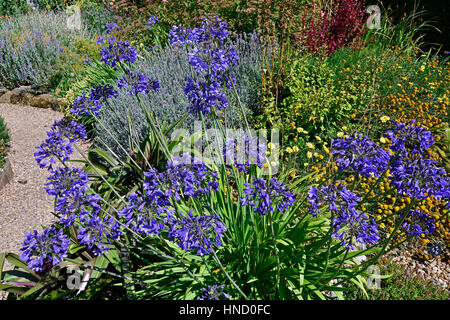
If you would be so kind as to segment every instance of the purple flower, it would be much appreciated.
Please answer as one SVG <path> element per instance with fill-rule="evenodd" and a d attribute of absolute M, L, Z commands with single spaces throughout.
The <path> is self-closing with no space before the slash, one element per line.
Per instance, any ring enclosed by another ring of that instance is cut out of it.
<path fill-rule="evenodd" d="M 250 205 L 255 211 L 261 215 L 266 215 L 269 211 L 273 212 L 275 207 L 280 212 L 286 211 L 289 207 L 293 205 L 296 199 L 296 195 L 290 191 L 290 189 L 284 185 L 284 183 L 280 182 L 273 178 L 267 183 L 265 179 L 255 178 L 252 184 L 246 183 L 245 185 L 244 192 L 245 196 L 241 200 L 243 205 Z"/>
<path fill-rule="evenodd" d="M 125 225 L 138 233 L 145 235 L 158 235 L 163 230 L 164 230 L 167 218 L 171 217 L 174 211 L 163 207 L 160 205 L 170 205 L 169 201 L 161 203 L 161 198 L 158 198 L 158 194 L 164 198 L 166 198 L 164 194 L 160 191 L 154 191 L 144 196 L 139 193 L 134 193 L 129 196 L 129 205 L 118 212 L 118 216 L 126 219 Z"/>
<path fill-rule="evenodd" d="M 395 128 L 386 132 L 386 137 L 390 139 L 392 142 L 390 147 L 394 152 L 401 151 L 404 156 L 411 154 L 411 155 L 418 154 L 422 154 L 428 150 L 434 143 L 433 137 L 430 131 L 427 131 L 423 128 L 418 126 L 414 126 L 415 121 L 411 120 L 408 124 L 391 121 L 395 126 Z"/>
<path fill-rule="evenodd" d="M 223 296 L 226 300 L 230 299 L 229 295 L 223 291 L 223 289 L 225 285 L 224 284 L 220 285 L 217 285 L 216 282 L 213 286 L 209 286 L 206 288 L 201 288 L 204 293 L 202 296 L 198 297 L 198 300 L 218 300 Z"/>
<path fill-rule="evenodd" d="M 49 170 L 53 170 L 53 165 L 57 163 L 57 160 L 59 160 L 63 163 L 68 160 L 73 152 L 72 147 L 73 143 L 63 138 L 59 132 L 50 131 L 46 133 L 48 137 L 40 146 L 36 147 L 38 151 L 34 153 L 35 158 L 40 168 L 45 168 L 46 166 Z"/>
<path fill-rule="evenodd" d="M 160 86 L 159 82 L 152 77 L 150 78 L 144 74 L 140 73 L 134 73 L 128 70 L 125 75 L 118 80 L 117 83 L 118 88 L 130 87 L 129 94 L 134 95 L 140 93 L 144 93 L 148 94 L 152 90 L 158 93 Z"/>
<path fill-rule="evenodd" d="M 59 221 L 62 224 L 66 226 L 70 226 L 74 225 L 77 216 L 81 222 L 85 222 L 90 215 L 96 215 L 100 212 L 101 208 L 98 203 L 100 199 L 99 195 L 86 194 L 84 189 L 72 189 L 73 192 L 67 193 L 61 196 L 56 199 L 55 211 L 61 214 Z"/>
<path fill-rule="evenodd" d="M 202 216 L 192 215 L 192 210 L 187 215 L 178 220 L 173 218 L 171 221 L 171 225 L 168 231 L 169 240 L 173 241 L 182 249 L 186 252 L 196 250 L 196 253 L 201 256 L 212 252 L 212 245 L 216 244 L 217 246 L 221 246 L 222 244 L 221 240 L 227 227 L 221 222 L 219 217 L 214 215 L 206 215 Z"/>
<path fill-rule="evenodd" d="M 62 167 L 54 170 L 48 178 L 48 182 L 45 184 L 45 188 L 48 194 L 54 196 L 61 196 L 74 195 L 80 193 L 84 193 L 87 184 L 89 180 L 88 179 L 87 173 L 84 172 L 76 168 Z"/>
<path fill-rule="evenodd" d="M 310 210 L 310 214 L 316 217 L 318 213 L 320 214 L 324 209 L 320 207 L 326 207 L 330 211 L 337 213 L 341 211 L 347 211 L 355 208 L 360 200 L 358 196 L 349 190 L 347 188 L 344 184 L 337 187 L 333 184 L 330 185 L 322 187 L 320 190 L 316 187 L 311 187 L 308 191 L 308 201 L 311 205 Z"/>
<path fill-rule="evenodd" d="M 117 29 L 119 28 L 117 24 L 115 22 L 111 22 L 106 24 L 106 29 L 105 33 L 108 34 L 113 32 Z"/>
<path fill-rule="evenodd" d="M 375 143 L 365 136 L 354 133 L 351 137 L 340 139 L 333 139 L 332 142 L 333 149 L 332 153 L 336 156 L 336 161 L 339 166 L 339 170 L 342 171 L 351 168 L 357 173 L 367 177 L 373 176 L 378 178 L 382 172 L 386 170 L 389 162 L 389 154 Z"/>
<path fill-rule="evenodd" d="M 332 236 L 342 241 L 342 246 L 350 249 L 354 249 L 352 242 L 355 238 L 357 243 L 375 245 L 379 239 L 378 229 L 377 225 L 373 219 L 369 220 L 366 215 L 352 208 L 352 209 L 340 211 L 337 218 L 333 219 L 332 223 L 334 230 Z"/>
<path fill-rule="evenodd" d="M 20 258 L 21 259 L 26 262 L 29 268 L 37 272 L 43 272 L 47 271 L 52 267 L 63 261 L 66 256 L 70 242 L 69 238 L 63 234 L 62 230 L 58 230 L 53 226 L 43 230 L 43 233 L 39 233 L 35 230 L 27 234 L 20 250 L 22 251 Z"/>
<path fill-rule="evenodd" d="M 87 136 L 86 131 L 83 125 L 75 121 L 67 119 L 68 118 L 64 118 L 58 121 L 55 121 L 51 128 L 53 131 L 58 133 L 68 139 L 70 142 L 74 142 L 78 140 L 86 140 Z"/>
<path fill-rule="evenodd" d="M 416 237 L 420 237 L 422 233 L 423 234 L 429 234 L 434 232 L 436 228 L 434 223 L 434 219 L 426 213 L 420 210 L 410 210 L 407 215 L 405 222 L 403 224 L 403 228 L 407 231 L 409 235 Z"/>
<path fill-rule="evenodd" d="M 72 106 L 71 112 L 74 113 L 77 117 L 85 115 L 90 115 L 91 112 L 97 116 L 102 108 L 104 103 L 111 97 L 117 98 L 118 94 L 112 85 L 101 83 L 91 89 L 89 93 L 89 99 L 83 91 L 82 95 L 78 96 Z"/>
<path fill-rule="evenodd" d="M 147 24 L 149 28 L 149 30 L 151 30 L 154 24 L 158 22 L 159 22 L 159 18 L 156 16 L 153 15 L 148 19 Z"/>
<path fill-rule="evenodd" d="M 203 195 L 210 193 L 211 189 L 218 191 L 218 173 L 210 170 L 207 168 L 203 161 L 188 154 L 184 154 L 178 157 L 174 157 L 172 161 L 168 161 L 166 169 L 162 177 L 163 183 L 172 194 L 175 200 L 180 200 L 183 194 L 186 197 L 192 197 L 196 199 L 200 198 Z"/>
<path fill-rule="evenodd" d="M 107 65 L 111 67 L 116 67 L 118 62 L 123 61 L 127 63 L 131 64 L 135 62 L 137 57 L 137 50 L 127 41 L 123 41 L 117 40 L 113 37 L 111 37 L 106 40 L 108 41 L 107 46 L 103 46 L 101 49 L 101 57 L 100 61 L 104 62 Z"/>
<path fill-rule="evenodd" d="M 265 159 L 266 149 L 266 145 L 258 141 L 258 137 L 249 137 L 245 135 L 242 140 L 242 137 L 232 138 L 228 138 L 223 149 L 224 160 L 226 164 L 232 163 L 238 168 L 239 172 L 247 172 L 247 168 L 252 164 L 256 164 L 257 166 L 261 168 Z"/>
<path fill-rule="evenodd" d="M 115 240 L 120 236 L 119 224 L 111 218 L 107 217 L 101 218 L 97 216 L 93 216 L 92 218 L 88 219 L 84 225 L 78 229 L 78 237 L 80 244 L 84 244 L 96 255 L 100 255 L 104 253 L 109 250 L 107 244 L 111 244 L 111 240 Z"/>
<path fill-rule="evenodd" d="M 395 159 L 391 166 L 389 178 L 399 194 L 417 198 L 424 199 L 433 194 L 438 199 L 448 199 L 448 190 L 450 187 L 450 179 L 444 169 L 436 166 L 436 161 L 419 157 L 415 159 L 403 158 Z"/>

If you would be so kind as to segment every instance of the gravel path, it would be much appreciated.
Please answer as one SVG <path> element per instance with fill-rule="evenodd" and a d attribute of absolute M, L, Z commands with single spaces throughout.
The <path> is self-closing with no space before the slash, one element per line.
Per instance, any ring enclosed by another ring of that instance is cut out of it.
<path fill-rule="evenodd" d="M 46 133 L 54 122 L 62 117 L 62 114 L 50 109 L 42 109 L 25 106 L 5 104 L 0 104 L 0 116 L 4 119 L 9 130 L 11 139 L 9 156 L 14 174 L 14 179 L 0 191 L 0 252 L 13 252 L 18 253 L 25 234 L 35 229 L 41 230 L 40 225 L 46 226 L 52 223 L 55 219 L 52 213 L 53 205 L 53 198 L 46 194 L 44 187 L 48 173 L 47 169 L 40 169 L 35 160 L 33 154 L 36 150 L 36 146 L 40 145 L 47 137 Z M 81 159 L 81 155 L 75 151 L 71 159 Z M 87 150 L 87 145 L 79 146 L 83 150 Z"/>

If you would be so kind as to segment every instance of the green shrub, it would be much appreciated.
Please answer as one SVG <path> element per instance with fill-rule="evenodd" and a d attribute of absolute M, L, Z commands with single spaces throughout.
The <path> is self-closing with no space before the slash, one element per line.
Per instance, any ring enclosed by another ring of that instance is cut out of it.
<path fill-rule="evenodd" d="M 8 130 L 5 123 L 4 124 L 4 120 L 0 117 L 0 168 L 4 167 L 6 152 L 7 154 L 7 144 L 10 140 Z"/>

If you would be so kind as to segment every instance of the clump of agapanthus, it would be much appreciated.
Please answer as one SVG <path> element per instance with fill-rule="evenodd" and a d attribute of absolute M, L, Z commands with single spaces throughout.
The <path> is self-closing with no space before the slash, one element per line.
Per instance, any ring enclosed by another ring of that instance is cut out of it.
<path fill-rule="evenodd" d="M 332 219 L 332 227 L 334 230 L 332 236 L 342 241 L 342 245 L 347 248 L 353 249 L 352 241 L 355 237 L 358 243 L 374 245 L 379 239 L 377 224 L 373 220 L 369 220 L 365 214 L 356 210 L 356 206 L 358 205 L 360 200 L 358 196 L 352 192 L 344 185 L 335 186 L 334 183 L 321 188 L 311 187 L 308 192 L 308 201 L 311 205 L 310 209 L 310 213 L 316 217 L 318 213 L 322 213 L 325 209 L 334 213 L 337 217 Z"/>
<path fill-rule="evenodd" d="M 223 290 L 225 286 L 224 284 L 218 286 L 216 282 L 213 286 L 209 286 L 206 288 L 202 288 L 203 293 L 204 294 L 197 298 L 199 300 L 218 300 L 222 297 L 226 299 L 230 299 L 230 295 L 224 292 Z"/>
<path fill-rule="evenodd" d="M 159 22 L 159 18 L 157 16 L 153 15 L 147 20 L 147 25 L 150 31 L 153 27 L 153 25 Z"/>
<path fill-rule="evenodd" d="M 400 195 L 407 196 L 420 199 L 424 199 L 433 194 L 438 199 L 446 199 L 448 196 L 448 190 L 450 187 L 450 180 L 444 168 L 437 167 L 437 162 L 431 159 L 427 159 L 422 157 L 417 157 L 414 159 L 406 158 L 402 157 L 394 160 L 390 168 L 390 174 L 389 178 L 397 190 Z"/>
<path fill-rule="evenodd" d="M 243 191 L 245 196 L 241 198 L 242 205 L 250 205 L 255 211 L 261 215 L 265 215 L 269 212 L 273 212 L 276 208 L 280 213 L 286 211 L 289 207 L 293 205 L 296 199 L 296 195 L 290 191 L 290 189 L 283 183 L 273 178 L 268 181 L 262 178 L 255 178 L 252 183 L 246 183 Z"/>
<path fill-rule="evenodd" d="M 100 200 L 100 196 L 96 194 L 87 194 L 85 189 L 73 189 L 71 193 L 67 193 L 56 198 L 55 211 L 59 213 L 60 217 L 59 222 L 65 226 L 73 226 L 77 218 L 79 221 L 84 222 L 88 219 L 90 215 L 94 214 L 95 215 L 99 213 L 101 209 L 99 202 Z"/>
<path fill-rule="evenodd" d="M 107 37 L 109 38 L 102 37 L 98 39 L 97 43 L 105 45 L 101 47 L 100 55 L 101 54 L 100 61 L 111 67 L 116 68 L 119 62 L 124 62 L 130 64 L 135 63 L 137 56 L 137 51 L 127 40 L 123 41 L 118 40 L 113 36 Z"/>
<path fill-rule="evenodd" d="M 343 171 L 352 168 L 356 174 L 360 174 L 366 177 L 379 177 L 381 173 L 387 169 L 390 158 L 388 153 L 367 137 L 360 134 L 354 133 L 352 136 L 338 139 L 332 139 L 332 145 L 333 149 L 331 153 L 335 156 L 335 160 L 339 167 L 339 171 Z"/>
<path fill-rule="evenodd" d="M 107 244 L 111 244 L 111 240 L 115 240 L 119 237 L 121 232 L 120 229 L 119 224 L 109 217 L 105 217 L 101 218 L 97 215 L 93 215 L 93 216 L 87 219 L 78 229 L 78 235 L 77 237 L 80 243 L 86 245 L 88 249 L 92 251 L 96 255 L 100 255 L 104 253 L 109 250 Z"/>
<path fill-rule="evenodd" d="M 209 194 L 213 190 L 218 191 L 218 173 L 214 171 L 209 170 L 201 159 L 194 157 L 187 153 L 180 156 L 173 157 L 172 161 L 168 161 L 167 164 L 166 169 L 161 178 L 165 187 L 170 191 L 175 200 L 180 200 L 183 195 L 187 197 L 192 197 L 196 199 L 206 194 Z"/>
<path fill-rule="evenodd" d="M 38 233 L 35 229 L 33 232 L 27 233 L 21 249 L 20 259 L 26 262 L 29 268 L 37 272 L 43 272 L 48 271 L 52 267 L 63 261 L 67 255 L 70 239 L 63 234 L 62 230 L 57 230 L 55 226 L 51 226 L 51 227 L 44 229 L 42 233 Z"/>
<path fill-rule="evenodd" d="M 111 22 L 106 24 L 106 28 L 105 33 L 108 34 L 112 33 L 120 28 L 119 27 L 116 22 Z"/>
<path fill-rule="evenodd" d="M 83 91 L 75 100 L 70 111 L 77 117 L 85 115 L 90 115 L 91 113 L 97 116 L 100 112 L 107 100 L 112 97 L 117 98 L 118 94 L 112 85 L 103 83 L 100 83 L 89 90 L 89 97 L 86 97 L 86 95 Z"/>
<path fill-rule="evenodd" d="M 70 159 L 70 156 L 73 152 L 73 143 L 65 139 L 59 132 L 50 131 L 46 133 L 48 137 L 40 146 L 36 147 L 39 150 L 34 153 L 34 156 L 40 168 L 48 168 L 48 170 L 53 170 L 53 166 L 58 163 L 59 160 L 62 163 Z"/>
<path fill-rule="evenodd" d="M 188 77 L 185 89 L 185 94 L 189 97 L 190 104 L 187 110 L 191 113 L 197 115 L 201 113 L 204 115 L 211 113 L 211 109 L 220 109 L 228 107 L 228 101 L 224 93 L 224 87 L 231 88 L 234 82 L 228 71 L 232 65 L 236 65 L 238 59 L 236 51 L 223 43 L 228 35 L 227 23 L 217 17 L 211 18 L 206 18 L 193 29 L 182 27 L 173 27 L 169 35 L 170 42 L 172 46 L 182 44 L 188 45 L 190 49 L 188 53 L 189 63 L 195 72 L 195 77 Z"/>
<path fill-rule="evenodd" d="M 392 121 L 395 126 L 394 130 L 388 130 L 386 133 L 386 137 L 390 139 L 391 141 L 390 149 L 395 152 L 400 151 L 400 156 L 415 155 L 420 155 L 424 153 L 434 144 L 434 140 L 431 132 L 426 130 L 419 126 L 414 125 L 415 121 L 411 120 L 409 124 Z"/>
<path fill-rule="evenodd" d="M 173 210 L 163 207 L 171 204 L 166 197 L 163 192 L 154 190 L 154 192 L 150 192 L 144 195 L 139 192 L 134 193 L 129 196 L 129 204 L 118 212 L 118 216 L 126 219 L 125 225 L 141 235 L 158 235 L 161 231 L 165 229 L 167 219 L 173 215 Z"/>
<path fill-rule="evenodd" d="M 357 243 L 375 245 L 380 238 L 378 232 L 378 227 L 376 223 L 373 219 L 369 220 L 367 216 L 353 208 L 346 210 L 339 210 L 338 217 L 333 219 L 332 224 L 333 229 L 332 236 L 342 241 L 341 243 L 343 247 L 350 249 L 355 249 L 352 242 L 355 238 Z"/>
<path fill-rule="evenodd" d="M 247 168 L 252 164 L 256 164 L 261 169 L 265 161 L 266 149 L 266 144 L 259 142 L 258 137 L 249 137 L 245 135 L 242 140 L 242 137 L 236 139 L 232 138 L 228 138 L 223 148 L 224 163 L 228 164 L 232 162 L 239 172 L 247 172 Z"/>
<path fill-rule="evenodd" d="M 315 217 L 322 212 L 324 208 L 330 211 L 337 213 L 341 211 L 347 211 L 356 207 L 360 200 L 358 196 L 349 190 L 345 185 L 341 185 L 337 186 L 333 184 L 328 184 L 330 185 L 325 186 L 320 189 L 316 187 L 311 187 L 308 191 L 308 201 L 311 205 L 310 210 L 310 214 Z"/>
<path fill-rule="evenodd" d="M 135 95 L 139 93 L 143 93 L 148 94 L 152 90 L 158 92 L 160 88 L 160 85 L 158 81 L 152 77 L 149 77 L 144 74 L 139 72 L 135 73 L 130 71 L 126 71 L 125 75 L 122 76 L 117 82 L 117 88 L 124 88 L 129 87 L 129 95 Z"/>
<path fill-rule="evenodd" d="M 169 240 L 174 242 L 182 249 L 186 252 L 191 251 L 196 251 L 197 254 L 201 256 L 212 252 L 212 245 L 222 246 L 222 241 L 221 240 L 226 230 L 226 226 L 221 221 L 219 217 L 215 215 L 193 215 L 192 211 L 180 219 L 171 219 L 168 231 L 168 236 Z"/>
<path fill-rule="evenodd" d="M 87 138 L 86 130 L 83 125 L 73 120 L 68 119 L 64 117 L 63 119 L 55 121 L 51 128 L 54 131 L 67 138 L 70 142 L 74 142 L 80 140 L 86 140 Z"/>
<path fill-rule="evenodd" d="M 88 182 L 89 181 L 87 173 L 83 171 L 76 168 L 65 167 L 61 167 L 54 170 L 51 174 L 47 179 L 49 181 L 45 184 L 45 188 L 48 194 L 54 196 L 63 196 L 74 195 L 80 193 L 84 193 Z"/>
<path fill-rule="evenodd" d="M 410 210 L 407 214 L 405 221 L 402 227 L 407 231 L 410 236 L 419 237 L 423 234 L 429 234 L 434 232 L 436 228 L 433 218 L 429 215 L 421 210 Z"/>

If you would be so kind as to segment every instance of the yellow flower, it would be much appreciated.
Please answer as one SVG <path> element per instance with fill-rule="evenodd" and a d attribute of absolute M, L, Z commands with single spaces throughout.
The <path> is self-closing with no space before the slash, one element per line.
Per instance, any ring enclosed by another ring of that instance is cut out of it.
<path fill-rule="evenodd" d="M 383 137 L 381 137 L 380 140 L 381 143 L 385 144 L 387 142 L 385 138 Z"/>
<path fill-rule="evenodd" d="M 299 150 L 298 146 L 294 146 L 293 149 L 294 152 L 298 152 Z"/>
<path fill-rule="evenodd" d="M 384 123 L 385 123 L 390 120 L 390 117 L 388 116 L 383 116 L 379 119 Z"/>
<path fill-rule="evenodd" d="M 318 141 L 322 141 L 322 140 L 319 136 L 315 136 L 316 140 Z"/>
<path fill-rule="evenodd" d="M 344 135 L 344 133 L 342 132 L 338 132 L 337 135 L 337 137 L 342 138 Z"/>
<path fill-rule="evenodd" d="M 309 142 L 305 144 L 307 145 L 306 146 L 311 149 L 315 149 L 315 148 L 314 144 L 313 144 Z"/>
<path fill-rule="evenodd" d="M 312 158 L 313 155 L 312 154 L 309 150 L 307 153 L 307 158 Z"/>
<path fill-rule="evenodd" d="M 324 151 L 328 154 L 330 153 L 328 148 L 324 145 L 323 146 Z"/>
<path fill-rule="evenodd" d="M 297 130 L 298 133 L 303 133 L 308 134 L 308 132 L 301 127 L 298 127 Z"/>
<path fill-rule="evenodd" d="M 288 147 L 287 149 L 286 147 L 286 152 L 291 153 L 293 152 L 292 148 Z"/>

